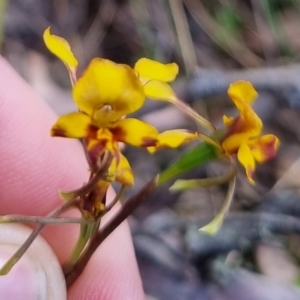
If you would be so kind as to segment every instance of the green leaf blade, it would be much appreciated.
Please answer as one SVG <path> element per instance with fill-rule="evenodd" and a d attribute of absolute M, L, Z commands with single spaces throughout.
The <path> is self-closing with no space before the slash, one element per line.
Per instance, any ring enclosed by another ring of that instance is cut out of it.
<path fill-rule="evenodd" d="M 207 143 L 203 143 L 196 146 L 184 154 L 180 159 L 167 169 L 161 173 L 159 178 L 158 185 L 161 185 L 175 177 L 190 170 L 194 169 L 194 168 L 210 161 L 219 157 L 219 150 L 214 146 Z"/>

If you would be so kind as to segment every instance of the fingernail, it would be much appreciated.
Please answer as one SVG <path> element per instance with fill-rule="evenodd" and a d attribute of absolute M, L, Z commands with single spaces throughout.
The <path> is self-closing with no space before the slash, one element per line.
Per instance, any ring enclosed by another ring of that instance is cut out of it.
<path fill-rule="evenodd" d="M 38 237 L 29 248 L 22 257 L 13 267 L 7 275 L 0 276 L 0 299 L 19 300 L 19 299 L 26 300 L 53 300 L 62 300 L 66 299 L 66 289 L 64 277 L 59 263 L 55 255 L 43 238 Z M 32 230 L 25 226 L 13 224 L 0 224 L 0 266 L 1 268 L 27 238 L 30 234 Z"/>
<path fill-rule="evenodd" d="M 22 258 L 7 275 L 0 277 L 0 294 L 2 299 L 18 300 L 21 299 L 27 300 L 40 299 L 47 299 L 46 291 L 47 293 L 46 280 L 45 273 L 35 261 L 27 255 L 22 257 Z M 5 263 L 18 248 L 16 246 L 8 245 L 1 245 L 0 254 L 0 264 L 2 267 Z"/>

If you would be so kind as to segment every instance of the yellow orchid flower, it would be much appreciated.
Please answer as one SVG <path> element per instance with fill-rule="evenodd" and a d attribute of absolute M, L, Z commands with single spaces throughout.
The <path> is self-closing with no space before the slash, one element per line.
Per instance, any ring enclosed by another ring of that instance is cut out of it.
<path fill-rule="evenodd" d="M 230 162 L 231 168 L 227 174 L 216 178 L 192 180 L 182 180 L 175 182 L 171 189 L 176 190 L 182 190 L 190 188 L 209 186 L 229 181 L 228 190 L 225 199 L 219 211 L 213 220 L 199 230 L 211 235 L 214 235 L 219 229 L 228 211 L 233 198 L 235 188 L 236 178 L 235 174 L 236 169 L 232 162 L 232 158 L 236 155 L 238 160 L 245 169 L 248 180 L 251 184 L 254 184 L 253 175 L 255 168 L 256 162 L 262 163 L 275 157 L 279 143 L 278 138 L 273 134 L 261 135 L 263 123 L 251 106 L 258 95 L 251 83 L 243 81 L 238 81 L 231 84 L 228 90 L 228 94 L 239 111 L 239 115 L 235 118 L 231 117 L 223 116 L 223 120 L 225 127 L 213 133 L 212 136 L 216 141 L 220 143 L 218 149 L 211 158 L 225 158 Z M 180 160 L 168 170 L 160 176 L 165 180 L 171 177 L 172 173 L 178 175 L 178 169 L 185 170 L 184 164 L 194 160 L 186 156 L 186 160 Z M 206 144 L 200 145 L 198 149 L 204 150 L 203 155 L 198 157 L 206 163 L 205 147 L 209 146 L 210 141 L 206 139 Z M 165 144 L 160 134 L 159 139 L 160 144 Z M 190 154 L 196 157 L 195 151 Z"/>
<path fill-rule="evenodd" d="M 148 149 L 152 153 L 163 147 L 176 148 L 183 144 L 197 139 L 201 139 L 216 146 L 219 150 L 219 156 L 229 158 L 233 155 L 237 155 L 237 159 L 245 169 L 247 177 L 250 183 L 254 183 L 253 178 L 256 162 L 261 163 L 265 162 L 275 157 L 279 142 L 278 138 L 274 135 L 270 134 L 260 136 L 264 125 L 251 106 L 257 96 L 257 93 L 250 82 L 238 81 L 231 84 L 228 90 L 228 94 L 239 111 L 239 115 L 235 118 L 231 117 L 223 116 L 223 120 L 225 127 L 218 132 L 213 133 L 212 138 L 199 133 L 192 133 L 182 130 L 178 130 L 168 131 L 164 133 L 160 133 L 158 137 L 158 142 L 155 146 Z"/>
<path fill-rule="evenodd" d="M 254 184 L 253 178 L 256 162 L 261 163 L 265 162 L 275 156 L 279 145 L 279 139 L 273 134 L 261 135 L 263 124 L 261 120 L 251 106 L 257 96 L 257 93 L 250 82 L 238 81 L 231 84 L 228 90 L 228 94 L 239 111 L 239 115 L 235 118 L 226 116 L 223 117 L 224 127 L 212 133 L 210 138 L 200 133 L 194 134 L 184 131 L 175 130 L 159 134 L 157 145 L 149 148 L 150 153 L 158 149 L 164 147 L 176 148 L 185 143 L 198 138 L 206 142 L 198 145 L 180 158 L 176 163 L 162 173 L 160 179 L 160 184 L 201 164 L 217 158 L 226 158 L 230 163 L 231 168 L 227 174 L 214 178 L 190 180 L 182 180 L 176 181 L 170 189 L 177 191 L 193 188 L 218 185 L 229 181 L 228 189 L 225 200 L 215 218 L 205 226 L 199 229 L 199 230 L 211 235 L 215 234 L 219 229 L 229 209 L 234 194 L 236 179 L 236 168 L 232 161 L 235 154 L 238 160 L 245 168 L 247 177 L 250 183 Z"/>
<path fill-rule="evenodd" d="M 73 87 L 73 98 L 80 111 L 60 117 L 52 129 L 52 135 L 76 138 L 86 138 L 100 140 L 102 135 L 105 141 L 111 140 L 120 141 L 131 144 L 135 146 L 148 146 L 153 143 L 158 132 L 151 125 L 136 119 L 122 119 L 122 117 L 139 109 L 144 103 L 145 99 L 142 86 L 132 69 L 125 65 L 117 64 L 109 60 L 96 58 L 92 61 L 83 74 L 78 80 Z"/>
<path fill-rule="evenodd" d="M 269 134 L 260 136 L 263 128 L 263 123 L 251 106 L 257 96 L 257 93 L 251 83 L 243 81 L 238 81 L 231 84 L 228 90 L 228 94 L 236 106 L 239 111 L 238 117 L 234 118 L 223 117 L 224 124 L 227 129 L 227 133 L 222 141 L 222 147 L 227 155 L 236 154 L 239 161 L 245 168 L 247 177 L 250 183 L 254 183 L 253 178 L 256 162 L 262 163 L 274 158 L 279 144 L 279 140 L 275 135 Z"/>
<path fill-rule="evenodd" d="M 145 99 L 144 88 L 135 70 L 124 64 L 117 64 L 109 60 L 97 58 L 93 59 L 88 66 L 81 77 L 77 79 L 76 73 L 77 61 L 67 41 L 57 36 L 49 34 L 51 29 L 47 28 L 44 34 L 45 43 L 49 50 L 63 61 L 69 71 L 73 86 L 72 94 L 79 111 L 68 114 L 60 117 L 51 129 L 51 135 L 55 136 L 85 139 L 87 143 L 87 150 L 91 160 L 94 164 L 104 152 L 106 150 L 110 151 L 116 159 L 115 174 L 116 180 L 128 185 L 133 185 L 132 173 L 128 161 L 122 156 L 117 142 L 121 142 L 136 146 L 143 147 L 156 146 L 158 133 L 154 127 L 137 119 L 130 118 L 124 119 L 125 115 L 132 113 L 139 109 L 143 106 Z"/>
<path fill-rule="evenodd" d="M 99 126 L 97 120 L 94 121 L 93 117 L 82 112 L 75 112 L 60 117 L 51 129 L 51 135 L 55 136 L 75 138 L 85 138 L 87 141 L 87 149 L 91 161 L 94 165 L 104 152 L 106 150 L 110 151 L 114 156 L 118 163 L 115 176 L 117 180 L 127 185 L 132 185 L 133 183 L 130 166 L 125 157 L 121 153 L 119 147 L 118 142 L 126 143 L 134 146 L 147 147 L 156 145 L 158 133 L 156 129 L 150 125 L 139 120 L 131 118 L 118 120 L 112 123 L 106 123 L 105 127 Z M 118 179 L 123 178 L 122 181 Z"/>

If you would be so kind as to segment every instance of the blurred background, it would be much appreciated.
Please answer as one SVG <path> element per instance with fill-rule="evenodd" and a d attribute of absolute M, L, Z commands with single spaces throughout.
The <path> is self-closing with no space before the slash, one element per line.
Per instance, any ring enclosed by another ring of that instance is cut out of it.
<path fill-rule="evenodd" d="M 0 0 L 0 43 L 1 53 L 36 91 L 60 115 L 74 110 L 67 71 L 61 62 L 48 52 L 42 40 L 42 33 L 50 25 L 52 32 L 65 38 L 69 41 L 80 62 L 79 72 L 82 72 L 92 58 L 101 57 L 132 65 L 141 57 L 146 57 L 164 62 L 176 62 L 180 67 L 180 74 L 173 87 L 182 99 L 217 126 L 221 126 L 223 114 L 232 115 L 236 112 L 226 92 L 230 83 L 236 80 L 249 80 L 260 93 L 254 108 L 265 123 L 264 132 L 276 134 L 282 140 L 278 156 L 269 163 L 259 166 L 255 175 L 256 185 L 251 187 L 240 168 L 234 201 L 224 226 L 214 238 L 199 233 L 197 229 L 215 215 L 226 194 L 227 186 L 193 190 L 175 194 L 168 191 L 170 184 L 158 189 L 129 220 L 142 279 L 148 300 L 184 300 L 188 299 L 219 300 L 293 300 L 300 299 L 300 194 L 300 117 L 300 0 L 110 0 Z M 135 172 L 136 184 L 127 194 L 135 192 L 152 177 L 172 164 L 188 147 L 177 150 L 165 150 L 151 156 L 144 150 L 127 147 L 125 152 Z M 187 118 L 174 107 L 158 102 L 148 100 L 145 106 L 134 115 L 158 127 L 160 131 L 176 128 L 198 129 L 195 123 Z M 183 178 L 203 178 L 216 176 L 225 173 L 228 167 L 220 162 L 214 162 L 186 174 Z"/>

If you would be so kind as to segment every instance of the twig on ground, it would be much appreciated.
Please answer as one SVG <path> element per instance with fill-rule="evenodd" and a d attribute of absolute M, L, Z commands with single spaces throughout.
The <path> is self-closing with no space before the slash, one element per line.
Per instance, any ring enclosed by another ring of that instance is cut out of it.
<path fill-rule="evenodd" d="M 197 75 L 187 84 L 187 93 L 190 98 L 197 98 L 214 96 L 226 94 L 227 89 L 232 82 L 239 80 L 243 80 L 250 81 L 258 91 L 264 91 L 274 93 L 289 93 L 289 97 L 291 97 L 291 101 L 297 100 L 300 104 L 300 64 L 293 64 L 295 65 L 267 68 L 261 68 L 246 70 L 223 71 L 219 70 L 215 70 L 199 69 Z"/>
<path fill-rule="evenodd" d="M 151 235 L 166 230 L 172 230 L 177 229 L 181 231 L 186 231 L 186 240 L 188 244 L 189 253 L 197 260 L 205 260 L 237 249 L 241 250 L 248 249 L 253 246 L 253 244 L 262 239 L 270 237 L 275 234 L 292 233 L 300 234 L 300 218 L 278 213 L 275 214 L 262 212 L 264 213 L 232 213 L 228 214 L 220 230 L 215 236 L 211 236 L 199 233 L 198 228 L 208 222 L 209 218 L 202 218 L 198 221 L 180 221 L 176 219 L 166 222 L 159 227 L 155 228 L 155 231 L 148 233 Z M 147 232 L 143 230 L 143 226 L 133 234 L 147 234 Z"/>

